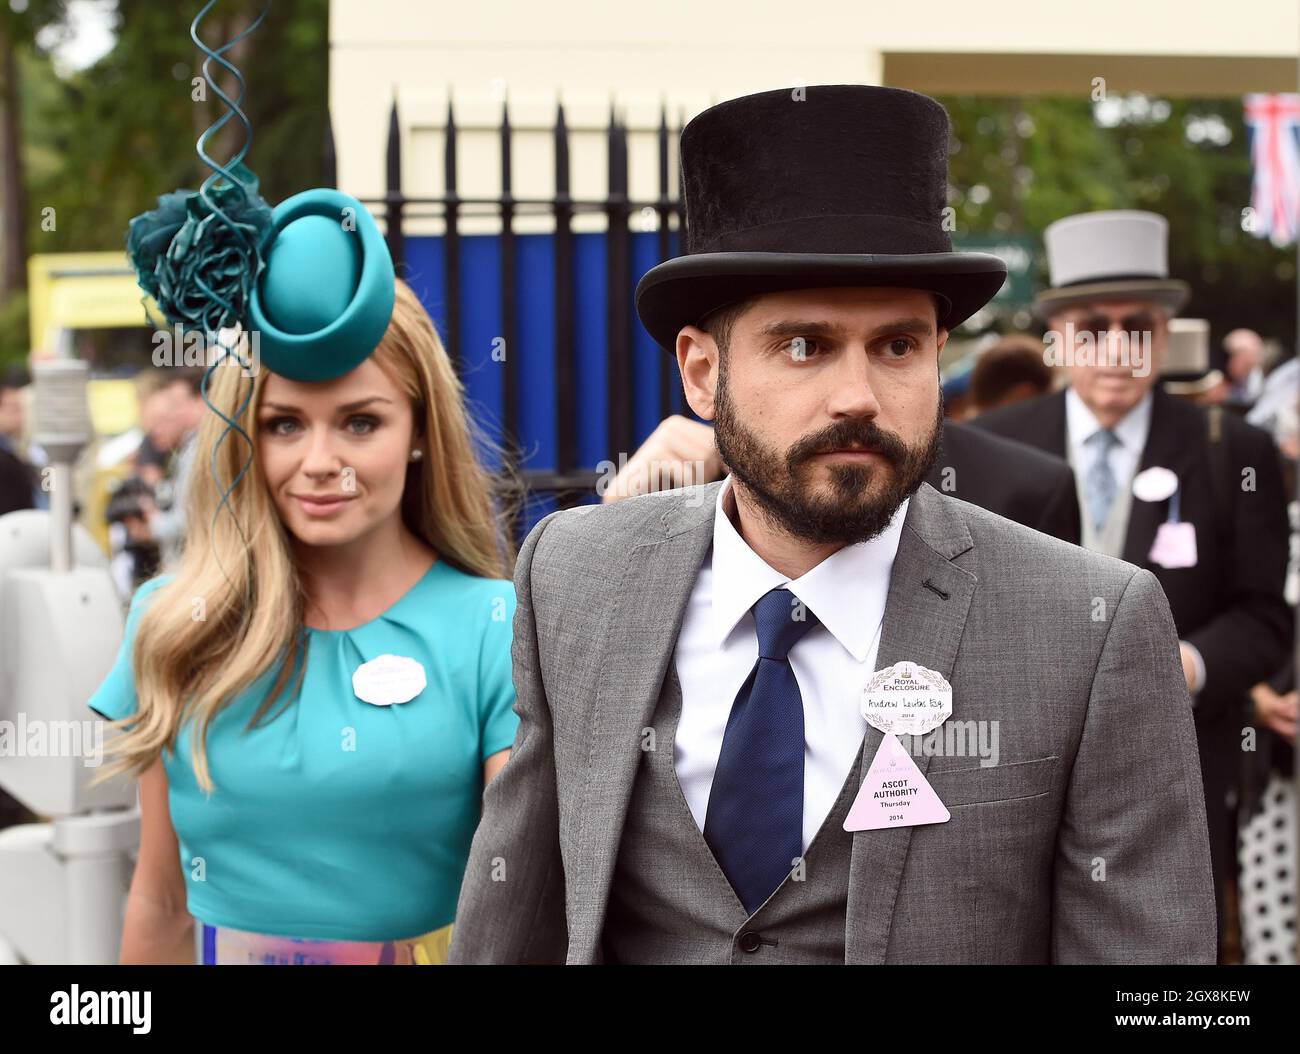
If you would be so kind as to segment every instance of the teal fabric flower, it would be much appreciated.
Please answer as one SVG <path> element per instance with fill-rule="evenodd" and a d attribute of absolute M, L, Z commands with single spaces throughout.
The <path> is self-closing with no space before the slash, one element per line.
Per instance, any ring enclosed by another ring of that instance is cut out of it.
<path fill-rule="evenodd" d="M 272 208 L 258 195 L 258 180 L 242 162 L 229 170 L 236 180 L 215 182 L 205 194 L 184 189 L 160 196 L 158 208 L 132 218 L 125 241 L 141 288 L 154 299 L 167 322 L 210 335 L 236 324 L 246 325 L 247 307 L 254 286 L 265 265 L 264 252 L 272 230 Z"/>

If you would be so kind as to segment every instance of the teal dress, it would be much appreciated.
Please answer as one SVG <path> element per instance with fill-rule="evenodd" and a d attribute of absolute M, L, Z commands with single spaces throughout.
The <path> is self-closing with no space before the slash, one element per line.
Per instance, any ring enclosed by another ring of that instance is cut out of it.
<path fill-rule="evenodd" d="M 301 692 L 286 706 L 292 680 L 257 728 L 244 730 L 275 681 L 275 670 L 267 671 L 213 720 L 208 736 L 208 763 L 216 789 L 210 798 L 201 791 L 190 762 L 190 726 L 182 726 L 174 753 L 164 751 L 171 818 L 179 843 L 190 914 L 205 925 L 296 938 L 355 941 L 389 941 L 425 934 L 452 923 L 473 834 L 480 818 L 484 759 L 512 746 L 517 725 L 510 650 L 515 598 L 512 582 L 469 575 L 440 560 L 384 614 L 352 630 L 310 630 Z M 351 676 L 358 666 L 387 653 L 417 660 L 424 668 L 428 686 L 408 702 L 374 706 L 355 695 Z M 110 720 L 128 717 L 137 708 L 130 646 L 149 596 L 170 579 L 166 575 L 141 585 L 133 598 L 118 662 L 87 705 Z"/>

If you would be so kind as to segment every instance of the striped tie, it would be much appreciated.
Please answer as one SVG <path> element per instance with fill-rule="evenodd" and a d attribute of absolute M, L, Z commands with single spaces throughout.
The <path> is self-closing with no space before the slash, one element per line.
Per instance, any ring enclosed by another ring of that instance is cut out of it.
<path fill-rule="evenodd" d="M 1100 429 L 1085 440 L 1085 445 L 1093 451 L 1093 459 L 1085 474 L 1085 493 L 1090 520 L 1095 531 L 1100 532 L 1105 524 L 1118 491 L 1117 479 L 1109 463 L 1109 455 L 1114 448 L 1121 445 L 1117 436 L 1110 429 Z"/>

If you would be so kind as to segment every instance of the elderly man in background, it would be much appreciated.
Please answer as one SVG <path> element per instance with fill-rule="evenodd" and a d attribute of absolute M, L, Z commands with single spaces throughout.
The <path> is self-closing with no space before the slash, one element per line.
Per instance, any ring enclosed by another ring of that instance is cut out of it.
<path fill-rule="evenodd" d="M 1050 225 L 1044 232 L 1053 286 L 1038 297 L 1037 310 L 1048 323 L 1048 350 L 1066 360 L 1069 389 L 978 417 L 971 423 L 1069 459 L 1077 476 L 1085 546 L 1148 569 L 1158 578 L 1172 609 L 1198 735 L 1221 928 L 1224 920 L 1223 890 L 1234 861 L 1234 809 L 1249 688 L 1274 673 L 1287 653 L 1292 620 L 1283 596 L 1288 530 L 1281 470 L 1271 437 L 1232 414 L 1193 405 L 1165 392 L 1156 384 L 1168 345 L 1168 319 L 1186 303 L 1189 287 L 1167 275 L 1167 222 L 1147 212 L 1117 211 L 1077 215 Z"/>

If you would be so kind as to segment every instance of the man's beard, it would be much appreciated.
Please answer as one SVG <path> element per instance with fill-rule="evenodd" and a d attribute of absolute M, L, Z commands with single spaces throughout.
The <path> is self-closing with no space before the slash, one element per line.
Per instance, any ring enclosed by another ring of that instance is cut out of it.
<path fill-rule="evenodd" d="M 716 446 L 727 468 L 755 498 L 764 517 L 791 536 L 818 543 L 856 544 L 878 536 L 889 524 L 902 503 L 916 491 L 929 474 L 939 454 L 942 436 L 943 408 L 940 399 L 932 431 L 918 447 L 911 447 L 867 418 L 846 419 L 798 441 L 783 455 L 740 424 L 728 395 L 725 367 L 719 374 L 714 421 Z M 800 477 L 816 454 L 853 446 L 874 452 L 889 463 L 828 462 L 829 496 L 812 495 L 810 479 Z"/>

